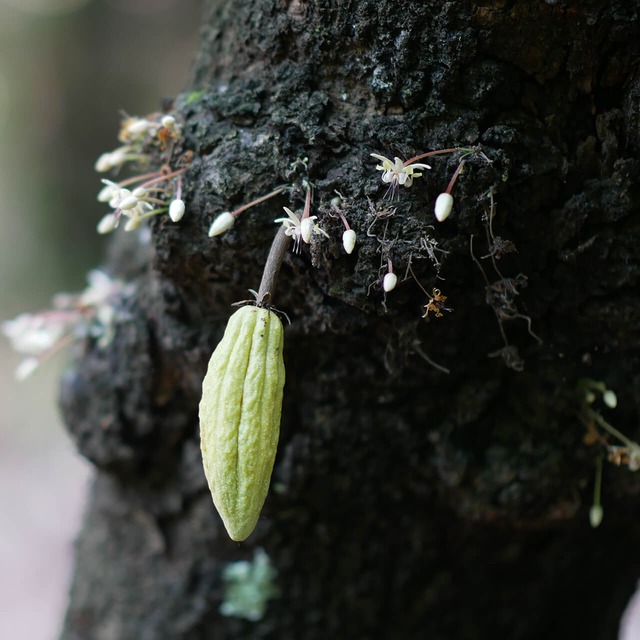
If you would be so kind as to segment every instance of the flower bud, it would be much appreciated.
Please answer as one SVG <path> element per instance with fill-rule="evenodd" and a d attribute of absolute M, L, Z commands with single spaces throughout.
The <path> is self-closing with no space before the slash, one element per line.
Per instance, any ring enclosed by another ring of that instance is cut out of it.
<path fill-rule="evenodd" d="M 453 197 L 448 193 L 441 193 L 437 198 L 435 204 L 435 208 L 434 210 L 436 219 L 440 222 L 446 220 L 449 216 L 452 210 L 453 202 Z"/>
<path fill-rule="evenodd" d="M 179 199 L 176 199 L 171 202 L 169 209 L 169 216 L 173 222 L 177 222 L 183 218 L 185 211 L 185 205 L 183 200 Z"/>
<path fill-rule="evenodd" d="M 118 193 L 120 189 L 118 185 L 112 182 L 108 181 L 103 181 L 105 185 L 98 194 L 97 199 L 100 202 L 108 202 Z"/>
<path fill-rule="evenodd" d="M 31 375 L 37 368 L 40 364 L 38 359 L 34 357 L 30 357 L 25 359 L 19 364 L 14 373 L 15 380 L 21 381 L 25 379 Z"/>
<path fill-rule="evenodd" d="M 597 528 L 601 523 L 603 519 L 603 507 L 599 504 L 593 504 L 590 509 L 589 514 L 589 518 L 592 528 Z"/>
<path fill-rule="evenodd" d="M 94 166 L 95 171 L 101 173 L 107 172 L 113 168 L 113 165 L 111 161 L 111 153 L 107 152 L 100 155 L 96 162 Z"/>
<path fill-rule="evenodd" d="M 133 195 L 129 195 L 122 199 L 119 204 L 119 208 L 123 210 L 130 210 L 135 208 L 138 204 L 138 198 Z"/>
<path fill-rule="evenodd" d="M 347 254 L 351 254 L 354 249 L 356 241 L 356 234 L 354 230 L 350 229 L 344 231 L 342 238 L 343 246 Z"/>
<path fill-rule="evenodd" d="M 209 237 L 213 237 L 221 234 L 225 232 L 231 228 L 235 224 L 235 219 L 233 215 L 229 212 L 223 212 L 216 217 L 211 226 L 208 233 Z"/>
<path fill-rule="evenodd" d="M 397 276 L 392 272 L 388 272 L 383 279 L 383 290 L 386 292 L 390 292 L 396 287 L 397 283 Z"/>
<path fill-rule="evenodd" d="M 313 232 L 314 222 L 310 217 L 301 220 L 300 229 L 301 236 L 303 241 L 309 245 L 311 238 Z"/>
<path fill-rule="evenodd" d="M 112 231 L 117 227 L 118 223 L 118 218 L 114 213 L 109 213 L 100 220 L 97 225 L 97 232 L 100 234 L 106 234 Z"/>
<path fill-rule="evenodd" d="M 161 122 L 162 126 L 169 129 L 174 127 L 176 122 L 174 117 L 170 115 L 166 115 L 162 117 Z"/>
<path fill-rule="evenodd" d="M 615 409 L 617 405 L 617 397 L 614 391 L 607 389 L 602 395 L 603 402 L 608 408 Z"/>
<path fill-rule="evenodd" d="M 141 224 L 141 219 L 137 216 L 129 218 L 124 228 L 125 231 L 131 231 L 135 230 L 139 228 Z"/>
<path fill-rule="evenodd" d="M 131 118 L 125 123 L 124 128 L 127 133 L 136 136 L 146 133 L 151 125 L 149 121 L 143 118 Z"/>

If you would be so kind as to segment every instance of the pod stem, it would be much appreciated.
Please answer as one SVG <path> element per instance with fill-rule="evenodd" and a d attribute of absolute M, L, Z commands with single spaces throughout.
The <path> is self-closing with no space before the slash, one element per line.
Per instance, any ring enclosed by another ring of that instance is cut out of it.
<path fill-rule="evenodd" d="M 286 228 L 282 224 L 272 243 L 266 262 L 257 296 L 258 305 L 269 305 L 276 287 L 277 278 L 285 255 L 291 241 L 291 236 L 286 235 Z"/>

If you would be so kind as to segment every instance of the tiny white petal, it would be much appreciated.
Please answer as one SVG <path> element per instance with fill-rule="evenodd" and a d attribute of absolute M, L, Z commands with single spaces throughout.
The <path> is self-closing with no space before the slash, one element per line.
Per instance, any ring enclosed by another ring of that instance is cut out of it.
<path fill-rule="evenodd" d="M 314 227 L 314 220 L 310 217 L 301 220 L 300 226 L 300 230 L 301 236 L 303 241 L 308 244 L 310 242 Z"/>
<path fill-rule="evenodd" d="M 162 117 L 161 122 L 162 126 L 166 127 L 167 128 L 172 128 L 175 124 L 176 122 L 174 117 L 170 115 L 166 115 Z"/>
<path fill-rule="evenodd" d="M 185 205 L 183 200 L 179 199 L 176 199 L 171 202 L 169 209 L 169 216 L 173 222 L 177 222 L 183 218 L 185 211 Z"/>
<path fill-rule="evenodd" d="M 380 155 L 381 154 L 370 153 L 370 156 L 375 158 L 383 163 L 387 163 L 391 166 L 393 166 L 393 164 L 389 159 L 384 156 Z"/>
<path fill-rule="evenodd" d="M 397 283 L 397 276 L 393 272 L 388 272 L 383 279 L 383 290 L 386 292 L 390 292 L 396 287 Z"/>
<path fill-rule="evenodd" d="M 235 217 L 229 212 L 223 212 L 217 216 L 210 227 L 208 235 L 212 237 L 219 235 L 227 231 L 234 225 L 235 221 Z"/>
<path fill-rule="evenodd" d="M 614 391 L 607 389 L 602 396 L 603 401 L 607 407 L 612 408 L 610 409 L 615 409 L 617 405 L 617 397 Z"/>
<path fill-rule="evenodd" d="M 40 363 L 37 358 L 32 357 L 24 360 L 19 364 L 14 373 L 15 378 L 20 381 L 24 380 L 32 374 L 36 370 Z"/>
<path fill-rule="evenodd" d="M 111 213 L 104 216 L 98 223 L 97 228 L 97 232 L 100 234 L 105 234 L 109 233 L 115 229 L 118 225 L 118 217 L 112 213 Z"/>
<path fill-rule="evenodd" d="M 449 216 L 452 210 L 453 202 L 453 197 L 448 193 L 442 193 L 437 197 L 434 209 L 436 219 L 440 222 L 446 220 Z"/>
<path fill-rule="evenodd" d="M 351 254 L 354 249 L 356 241 L 356 234 L 353 229 L 349 229 L 344 231 L 342 238 L 343 246 L 347 254 Z"/>
<path fill-rule="evenodd" d="M 603 520 L 603 509 L 601 505 L 595 504 L 591 506 L 589 513 L 589 518 L 592 528 L 597 528 Z"/>

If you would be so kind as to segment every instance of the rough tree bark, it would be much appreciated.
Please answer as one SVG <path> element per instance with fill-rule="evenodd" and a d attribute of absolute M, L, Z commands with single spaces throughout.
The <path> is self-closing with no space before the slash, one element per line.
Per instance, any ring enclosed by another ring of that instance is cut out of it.
<path fill-rule="evenodd" d="M 638 479 L 625 468 L 604 467 L 604 525 L 593 531 L 588 523 L 595 460 L 603 448 L 585 443 L 576 382 L 587 375 L 618 391 L 619 406 L 609 417 L 633 438 L 640 395 L 638 303 L 640 90 L 638 5 L 624 0 L 468 0 L 383 3 L 376 0 L 209 0 L 191 86 L 173 105 L 184 124 L 183 148 L 196 154 L 188 175 L 187 214 L 179 225 L 156 219 L 149 247 L 116 238 L 109 263 L 112 271 L 133 281 L 136 293 L 118 302 L 128 318 L 104 351 L 90 345 L 63 382 L 62 403 L 69 431 L 98 471 L 77 547 L 77 567 L 62 638 L 73 640 L 412 638 L 612 638 L 624 604 L 638 575 Z M 255 533 L 241 546 L 229 541 L 211 502 L 199 460 L 197 406 L 207 361 L 235 302 L 256 287 L 282 205 L 302 208 L 304 178 L 315 184 L 313 212 L 331 237 L 286 258 L 276 304 L 292 318 L 285 335 L 286 382 L 281 441 L 270 495 Z M 458 155 L 432 158 L 433 170 L 390 203 L 370 152 L 407 158 L 426 150 L 479 144 L 492 164 L 473 156 L 456 186 L 453 218 L 436 227 L 431 208 L 456 167 Z M 279 595 L 257 623 L 219 615 L 223 566 L 232 561 L 251 557 L 254 547 L 264 547 L 278 571 Z M 533 339 L 522 316 L 502 323 L 512 349 L 506 349 L 479 264 L 493 283 L 523 274 L 514 303 L 543 343 Z M 295 189 L 243 215 L 226 235 L 211 240 L 205 232 L 215 215 L 265 193 L 285 182 Z M 497 206 L 492 231 L 518 248 L 492 265 L 485 227 L 491 189 Z M 349 257 L 340 246 L 342 229 L 329 204 L 337 189 L 345 198 L 340 205 L 358 236 L 357 250 Z M 426 297 L 416 280 L 428 291 L 440 288 L 453 311 L 422 320 Z M 384 301 L 379 282 L 389 256 L 402 282 Z M 428 237 L 444 250 L 439 276 L 426 250 Z M 424 355 L 450 370 L 448 374 L 425 361 Z"/>

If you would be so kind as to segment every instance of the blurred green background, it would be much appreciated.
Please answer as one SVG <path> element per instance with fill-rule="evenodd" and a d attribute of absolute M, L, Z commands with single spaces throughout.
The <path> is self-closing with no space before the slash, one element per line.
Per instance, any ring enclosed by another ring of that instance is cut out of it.
<path fill-rule="evenodd" d="M 202 0 L 0 0 L 0 272 L 4 276 L 0 294 L 0 321 L 48 307 L 55 292 L 76 292 L 86 287 L 86 271 L 99 266 L 110 238 L 96 235 L 95 227 L 106 208 L 95 200 L 101 180 L 92 167 L 100 153 L 115 148 L 121 109 L 132 115 L 143 115 L 158 110 L 164 97 L 171 97 L 185 88 L 197 44 Z M 21 360 L 2 336 L 0 343 L 0 594 L 0 637 L 15 640 L 51 640 L 58 635 L 71 573 L 72 542 L 80 520 L 90 467 L 76 455 L 57 412 L 57 383 L 68 353 L 59 354 L 24 382 L 15 382 L 12 372 Z"/>

